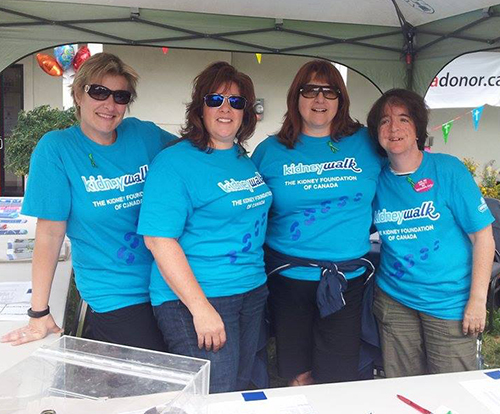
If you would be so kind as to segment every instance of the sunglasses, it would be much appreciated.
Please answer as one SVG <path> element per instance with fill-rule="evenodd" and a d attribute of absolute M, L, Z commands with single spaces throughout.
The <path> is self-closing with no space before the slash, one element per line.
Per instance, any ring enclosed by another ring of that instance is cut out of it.
<path fill-rule="evenodd" d="M 318 85 L 308 84 L 299 89 L 299 93 L 305 98 L 310 99 L 315 98 L 319 95 L 320 91 L 327 100 L 333 100 L 337 99 L 340 95 L 340 91 L 338 88 L 334 88 L 329 86 L 322 86 Z"/>
<path fill-rule="evenodd" d="M 92 98 L 99 101 L 103 101 L 107 99 L 111 95 L 113 95 L 113 99 L 116 104 L 123 105 L 127 105 L 131 100 L 131 92 L 126 90 L 117 90 L 113 91 L 106 87 L 101 85 L 96 84 L 84 85 L 84 91 Z"/>
<path fill-rule="evenodd" d="M 237 95 L 231 95 L 227 96 L 220 94 L 208 94 L 204 96 L 204 101 L 207 107 L 213 108 L 217 108 L 222 106 L 226 98 L 233 109 L 239 110 L 243 110 L 245 108 L 247 101 L 244 97 Z"/>

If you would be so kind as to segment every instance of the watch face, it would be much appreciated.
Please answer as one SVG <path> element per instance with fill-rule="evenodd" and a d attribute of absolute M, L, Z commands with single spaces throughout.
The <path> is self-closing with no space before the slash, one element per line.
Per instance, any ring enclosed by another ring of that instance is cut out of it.
<path fill-rule="evenodd" d="M 428 14 L 432 14 L 435 12 L 434 8 L 424 1 L 422 0 L 405 0 L 408 4 L 424 13 Z"/>

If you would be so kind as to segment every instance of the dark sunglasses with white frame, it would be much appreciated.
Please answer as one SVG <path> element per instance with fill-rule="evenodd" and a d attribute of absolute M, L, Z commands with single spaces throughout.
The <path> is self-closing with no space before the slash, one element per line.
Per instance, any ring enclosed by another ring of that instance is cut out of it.
<path fill-rule="evenodd" d="M 242 110 L 246 107 L 247 101 L 243 96 L 237 95 L 230 95 L 228 96 L 220 94 L 214 93 L 212 94 L 208 94 L 204 96 L 204 101 L 207 106 L 211 108 L 216 108 L 221 107 L 226 99 L 227 99 L 230 106 L 234 109 L 238 110 Z"/>

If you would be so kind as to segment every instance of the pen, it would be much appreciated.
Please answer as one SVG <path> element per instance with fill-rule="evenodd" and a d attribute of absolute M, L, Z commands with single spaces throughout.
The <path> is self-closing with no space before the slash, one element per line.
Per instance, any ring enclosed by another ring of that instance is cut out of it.
<path fill-rule="evenodd" d="M 418 411 L 423 414 L 432 414 L 432 412 L 422 407 L 403 396 L 401 395 L 397 395 L 398 400 L 399 399 L 410 406 Z"/>

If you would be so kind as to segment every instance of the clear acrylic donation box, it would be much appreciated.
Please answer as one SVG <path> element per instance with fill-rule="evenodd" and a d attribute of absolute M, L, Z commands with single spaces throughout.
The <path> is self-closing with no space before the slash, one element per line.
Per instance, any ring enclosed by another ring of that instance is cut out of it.
<path fill-rule="evenodd" d="M 28 358 L 0 375 L 0 414 L 168 414 L 204 414 L 206 409 L 206 395 L 208 394 L 210 362 L 199 359 L 115 345 L 66 336 L 64 336 L 49 346 L 40 348 Z"/>

